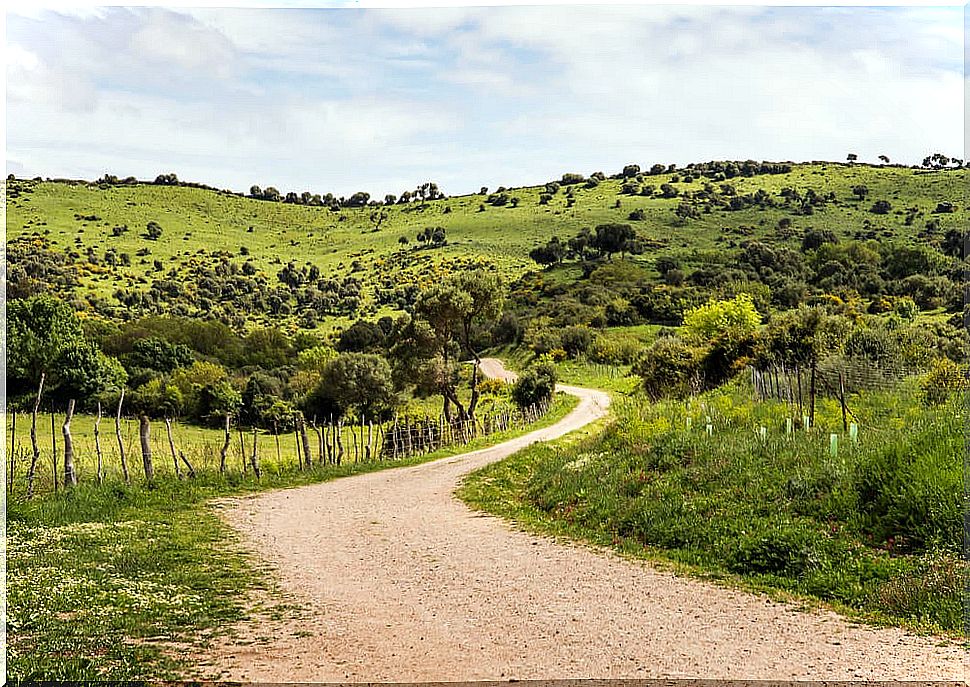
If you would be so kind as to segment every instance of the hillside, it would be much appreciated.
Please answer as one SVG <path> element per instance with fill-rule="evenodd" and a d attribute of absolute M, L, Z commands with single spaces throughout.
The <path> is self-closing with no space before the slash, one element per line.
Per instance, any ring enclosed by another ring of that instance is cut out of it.
<path fill-rule="evenodd" d="M 841 238 L 940 242 L 948 228 L 965 226 L 969 215 L 961 197 L 968 180 L 967 169 L 926 170 L 902 167 L 815 163 L 792 165 L 787 172 L 728 178 L 709 169 L 704 177 L 689 169 L 563 185 L 541 204 L 544 186 L 504 190 L 508 203 L 485 194 L 375 206 L 331 208 L 260 200 L 208 189 L 145 183 L 117 184 L 7 179 L 7 243 L 12 293 L 27 294 L 48 288 L 71 299 L 79 310 L 93 310 L 115 320 L 156 313 L 215 316 L 237 327 L 269 323 L 329 330 L 353 320 L 399 309 L 413 300 L 416 289 L 467 265 L 492 266 L 509 282 L 536 266 L 528 252 L 554 236 L 567 240 L 583 229 L 610 222 L 630 223 L 640 236 L 643 253 L 632 259 L 651 269 L 658 254 L 677 257 L 687 267 L 703 264 L 750 239 L 797 247 L 807 229 L 826 230 Z M 416 239 L 422 231 L 443 227 L 445 240 L 437 246 Z M 892 205 L 885 215 L 872 212 L 874 203 L 883 199 Z M 955 203 L 956 212 L 935 213 L 940 202 Z M 154 221 L 162 230 L 156 239 L 148 238 L 147 226 Z M 862 201 L 852 191 L 861 184 L 869 190 Z M 677 197 L 663 197 L 663 183 L 676 190 Z"/>

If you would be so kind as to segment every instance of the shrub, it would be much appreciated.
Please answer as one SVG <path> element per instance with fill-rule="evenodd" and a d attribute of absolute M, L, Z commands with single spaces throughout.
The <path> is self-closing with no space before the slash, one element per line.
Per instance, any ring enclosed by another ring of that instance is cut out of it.
<path fill-rule="evenodd" d="M 512 399 L 521 409 L 548 401 L 554 393 L 557 377 L 555 365 L 548 363 L 540 363 L 521 375 L 512 388 Z"/>
<path fill-rule="evenodd" d="M 562 348 L 570 358 L 576 358 L 587 353 L 593 340 L 593 332 L 586 326 L 578 325 L 565 328 L 562 332 L 561 337 Z"/>
<path fill-rule="evenodd" d="M 816 542 L 812 532 L 793 523 L 780 522 L 766 527 L 755 525 L 753 532 L 747 533 L 738 539 L 737 548 L 730 556 L 728 563 L 729 568 L 736 572 L 750 574 L 773 574 L 796 578 L 807 569 L 812 559 Z"/>
<path fill-rule="evenodd" d="M 665 397 L 685 397 L 701 389 L 703 376 L 701 368 L 702 351 L 692 347 L 679 338 L 661 338 L 654 342 L 634 365 L 632 372 L 641 378 L 644 390 L 652 399 L 658 400 Z"/>
<path fill-rule="evenodd" d="M 483 395 L 497 396 L 506 395 L 509 391 L 509 385 L 503 380 L 496 378 L 484 378 L 479 380 L 477 386 L 479 393 Z"/>
<path fill-rule="evenodd" d="M 939 358 L 933 362 L 931 371 L 921 380 L 921 388 L 924 402 L 928 405 L 938 405 L 944 403 L 952 394 L 960 392 L 964 393 L 970 390 L 970 368 L 966 365 L 962 365 L 945 358 Z"/>
<path fill-rule="evenodd" d="M 588 350 L 587 355 L 590 360 L 598 363 L 616 365 L 632 363 L 640 353 L 644 346 L 637 338 L 630 336 L 621 336 L 606 334 L 600 334 L 595 337 Z"/>

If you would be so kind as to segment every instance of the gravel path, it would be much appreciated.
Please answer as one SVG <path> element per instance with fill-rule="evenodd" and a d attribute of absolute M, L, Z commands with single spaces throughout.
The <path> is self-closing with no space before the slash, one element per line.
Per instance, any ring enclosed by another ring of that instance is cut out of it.
<path fill-rule="evenodd" d="M 963 648 L 893 630 L 857 626 L 830 612 L 804 612 L 759 596 L 676 576 L 614 555 L 519 532 L 500 519 L 472 512 L 451 495 L 463 475 L 536 441 L 560 436 L 604 415 L 610 399 L 601 392 L 562 386 L 582 399 L 576 409 L 559 423 L 498 446 L 413 467 L 383 471 L 234 501 L 222 514 L 243 536 L 243 541 L 276 569 L 282 586 L 306 607 L 306 618 L 240 628 L 243 638 L 268 637 L 268 641 L 249 643 L 247 638 L 216 648 L 208 661 L 225 678 L 244 681 L 436 681 L 516 679 L 697 677 L 731 679 L 935 679 L 966 680 L 969 654 Z M 498 360 L 486 360 L 482 366 L 490 376 L 508 376 Z"/>

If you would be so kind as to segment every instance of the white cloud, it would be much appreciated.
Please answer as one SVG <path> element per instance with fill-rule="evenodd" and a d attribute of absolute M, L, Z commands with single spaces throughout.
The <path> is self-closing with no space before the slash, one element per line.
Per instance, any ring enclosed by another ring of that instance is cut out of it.
<path fill-rule="evenodd" d="M 957 154 L 963 146 L 962 22 L 953 23 L 954 11 L 924 8 L 877 9 L 644 6 L 493 7 L 380 10 L 110 9 L 81 14 L 35 13 L 8 18 L 8 154 L 31 172 L 49 176 L 111 173 L 150 176 L 167 170 L 208 183 L 245 188 L 255 183 L 346 194 L 362 188 L 383 195 L 434 177 L 448 193 L 541 181 L 566 171 L 612 171 L 627 162 L 684 162 L 712 158 L 841 159 L 849 149 L 871 159 L 884 152 L 894 159 L 918 160 L 931 149 Z"/>

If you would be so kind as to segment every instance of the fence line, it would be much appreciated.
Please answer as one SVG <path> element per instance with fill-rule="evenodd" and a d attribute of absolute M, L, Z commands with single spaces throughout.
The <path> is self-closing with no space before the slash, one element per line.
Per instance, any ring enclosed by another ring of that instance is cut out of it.
<path fill-rule="evenodd" d="M 454 418 L 450 421 L 442 414 L 418 419 L 411 416 L 397 416 L 385 423 L 361 417 L 297 423 L 293 431 L 276 433 L 259 431 L 234 425 L 226 463 L 228 472 L 240 474 L 269 469 L 280 475 L 285 467 L 298 465 L 303 470 L 320 465 L 339 465 L 345 462 L 399 460 L 429 453 L 450 446 L 466 445 L 475 438 L 524 427 L 539 420 L 548 410 L 549 402 L 522 409 L 505 409 L 484 413 L 473 421 Z M 191 426 L 171 422 L 176 454 L 182 461 L 182 477 L 187 475 L 187 465 L 191 464 L 196 473 L 218 472 L 222 436 L 193 438 Z M 8 458 L 6 488 L 9 493 L 25 493 L 28 468 L 32 452 L 29 440 L 29 415 L 11 413 L 7 428 Z M 51 438 L 38 437 L 41 449 L 34 481 L 34 492 L 55 491 L 63 486 L 63 453 L 60 446 L 60 423 L 55 421 Z M 94 436 L 74 429 L 73 438 L 76 471 L 79 481 L 97 482 Z M 170 446 L 163 421 L 152 422 L 150 442 L 155 472 L 159 475 L 175 475 Z M 121 429 L 130 468 L 141 464 L 141 450 L 138 437 L 138 420 L 122 417 Z M 120 453 L 116 442 L 102 441 L 104 481 L 122 480 Z M 138 481 L 139 469 L 131 477 Z"/>

